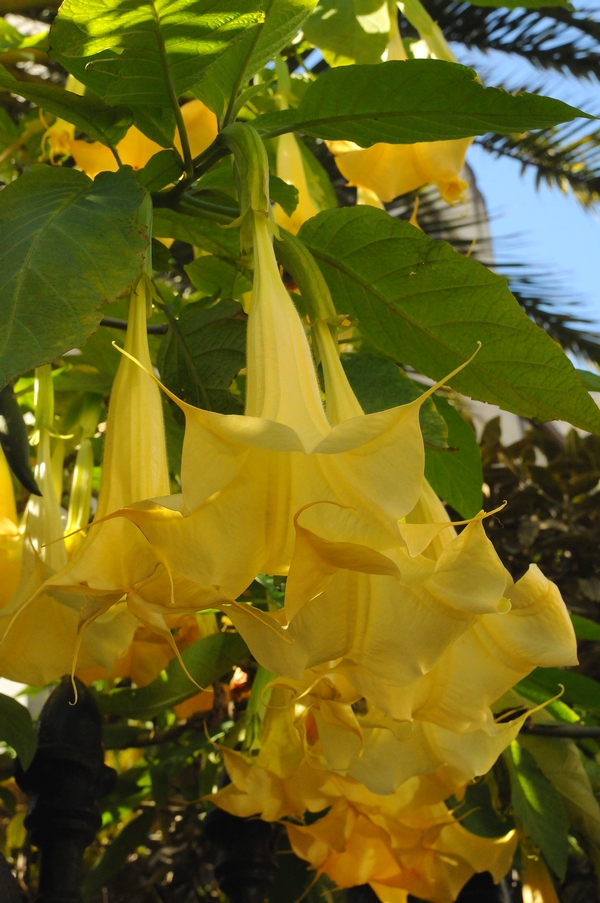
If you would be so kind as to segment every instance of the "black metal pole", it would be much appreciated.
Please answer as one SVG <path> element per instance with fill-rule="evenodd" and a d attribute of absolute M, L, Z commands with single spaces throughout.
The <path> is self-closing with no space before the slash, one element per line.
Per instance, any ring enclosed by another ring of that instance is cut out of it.
<path fill-rule="evenodd" d="M 247 819 L 236 817 L 218 808 L 208 813 L 204 823 L 206 835 L 215 848 L 215 859 L 214 874 L 223 893 L 227 895 L 230 903 L 266 903 L 270 889 L 274 883 L 277 864 L 275 857 L 275 841 L 274 826 L 258 819 Z"/>
<path fill-rule="evenodd" d="M 48 699 L 41 712 L 37 727 L 39 744 L 34 760 L 28 770 L 16 773 L 17 782 L 29 797 L 29 810 L 25 823 L 33 843 L 39 849 L 39 886 L 35 903 L 82 903 L 81 890 L 83 856 L 86 848 L 93 840 L 101 824 L 97 801 L 114 787 L 116 773 L 104 764 L 101 718 L 92 695 L 82 682 L 77 681 L 78 701 L 73 705 L 74 695 L 70 677 L 64 677 Z"/>

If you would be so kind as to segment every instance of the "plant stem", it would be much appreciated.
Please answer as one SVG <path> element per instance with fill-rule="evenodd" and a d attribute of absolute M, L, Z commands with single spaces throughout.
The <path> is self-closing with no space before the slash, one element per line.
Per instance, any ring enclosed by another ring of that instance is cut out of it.
<path fill-rule="evenodd" d="M 189 139 L 179 104 L 178 96 L 171 77 L 165 46 L 161 30 L 161 23 L 154 3 L 152 3 L 152 9 L 156 27 L 156 33 L 159 55 L 170 100 L 180 138 L 183 153 L 183 157 L 186 174 L 189 180 L 193 180 L 194 176 L 194 171 Z"/>

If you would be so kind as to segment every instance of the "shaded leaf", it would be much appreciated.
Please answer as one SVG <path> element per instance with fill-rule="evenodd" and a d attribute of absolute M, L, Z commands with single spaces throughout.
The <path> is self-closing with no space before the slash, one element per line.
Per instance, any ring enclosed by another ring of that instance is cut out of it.
<path fill-rule="evenodd" d="M 231 264 L 214 255 L 202 255 L 184 268 L 195 288 L 217 298 L 238 298 L 243 294 L 251 289 L 252 284 L 250 280 L 242 274 Z"/>
<path fill-rule="evenodd" d="M 2 425 L 0 432 L 0 443 L 10 468 L 22 485 L 30 492 L 36 495 L 41 495 L 30 463 L 30 448 L 28 438 L 28 431 L 23 417 L 23 413 L 15 396 L 12 385 L 7 385 L 0 392 L 0 417 Z"/>
<path fill-rule="evenodd" d="M 592 391 L 600 392 L 600 373 L 595 373 L 587 370 L 577 369 L 576 372 L 587 390 Z"/>
<path fill-rule="evenodd" d="M 0 739 L 14 749 L 21 762 L 22 767 L 26 770 L 33 760 L 37 747 L 37 736 L 34 729 L 31 716 L 27 708 L 11 697 L 0 693 Z"/>
<path fill-rule="evenodd" d="M 453 451 L 446 453 L 439 453 L 432 449 L 426 449 L 425 475 L 438 495 L 464 518 L 474 517 L 483 507 L 482 493 L 483 477 L 480 451 L 473 429 L 463 418 L 456 409 L 443 398 L 436 396 L 435 401 L 437 410 L 446 422 L 448 431 L 448 444 Z"/>
<path fill-rule="evenodd" d="M 379 142 L 406 143 L 468 137 L 492 131 L 502 134 L 542 128 L 582 116 L 592 117 L 558 100 L 525 93 L 512 95 L 499 88 L 483 88 L 472 69 L 440 60 L 387 61 L 375 66 L 345 66 L 325 71 L 308 88 L 297 109 L 261 115 L 252 124 L 271 135 L 293 130 L 324 139 L 347 139 L 365 147 Z"/>
<path fill-rule="evenodd" d="M 178 322 L 181 338 L 177 337 L 172 330 L 166 334 L 161 344 L 157 362 L 163 382 L 178 397 L 197 407 L 206 408 L 222 413 L 242 413 L 241 400 L 228 391 L 230 384 L 245 363 L 246 339 L 246 318 L 240 305 L 233 301 L 225 301 L 206 309 L 201 302 L 191 303 L 184 307 Z M 183 350 L 181 341 L 185 342 L 187 354 Z"/>
<path fill-rule="evenodd" d="M 555 788 L 540 770 L 533 756 L 515 740 L 503 755 L 509 771 L 511 786 L 511 800 L 516 819 L 524 826 L 534 842 L 542 851 L 546 860 L 561 881 L 565 877 L 568 853 L 568 831 L 569 823 L 561 796 Z"/>
<path fill-rule="evenodd" d="M 571 620 L 578 640 L 591 640 L 600 642 L 600 625 L 584 617 L 570 613 Z"/>
<path fill-rule="evenodd" d="M 17 375 L 47 362 L 84 342 L 97 326 L 101 317 L 101 305 L 127 292 L 140 272 L 147 240 L 135 217 L 144 196 L 131 169 L 126 167 L 115 173 L 103 172 L 93 181 L 80 171 L 38 165 L 0 192 L 0 239 L 2 270 L 0 287 L 0 386 Z"/>
<path fill-rule="evenodd" d="M 600 432 L 600 411 L 585 390 L 571 363 L 558 346 L 526 316 L 507 288 L 506 280 L 473 260 L 456 253 L 447 243 L 432 240 L 409 224 L 371 207 L 357 207 L 322 212 L 303 225 L 299 236 L 318 260 L 340 314 L 350 310 L 358 318 L 360 330 L 379 351 L 438 381 L 468 359 L 482 342 L 482 347 L 473 361 L 450 382 L 461 393 L 527 417 L 543 420 L 564 419 L 583 429 Z"/>

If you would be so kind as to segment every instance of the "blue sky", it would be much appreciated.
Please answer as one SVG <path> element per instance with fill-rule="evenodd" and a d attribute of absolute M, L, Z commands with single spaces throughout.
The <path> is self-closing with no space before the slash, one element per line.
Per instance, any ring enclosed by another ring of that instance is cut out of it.
<path fill-rule="evenodd" d="M 533 172 L 521 173 L 519 164 L 512 160 L 496 158 L 479 147 L 472 147 L 468 157 L 488 206 L 497 260 L 528 261 L 538 269 L 556 277 L 556 282 L 564 288 L 564 301 L 581 301 L 580 312 L 595 322 L 600 332 L 600 206 L 595 210 L 585 210 L 571 194 L 563 194 L 557 189 L 550 189 L 544 184 L 537 189 Z"/>
<path fill-rule="evenodd" d="M 580 312 L 594 321 L 595 327 L 600 333 L 600 203 L 595 209 L 585 210 L 571 194 L 564 194 L 557 188 L 549 188 L 545 183 L 536 188 L 534 171 L 521 174 L 520 163 L 504 158 L 498 158 L 477 147 L 472 147 L 467 158 L 476 175 L 479 187 L 487 201 L 497 258 L 528 262 L 551 275 L 564 289 L 564 302 L 581 301 Z M 600 86 L 596 80 L 581 80 L 537 68 L 522 59 L 495 52 L 488 54 L 467 51 L 459 45 L 454 45 L 459 61 L 476 68 L 487 85 L 503 85 L 513 90 L 521 86 L 557 98 L 600 117 Z M 597 0 L 575 0 L 574 5 L 579 10 L 586 9 L 593 18 L 600 20 L 600 5 Z M 503 236 L 512 238 L 510 242 L 500 240 Z"/>

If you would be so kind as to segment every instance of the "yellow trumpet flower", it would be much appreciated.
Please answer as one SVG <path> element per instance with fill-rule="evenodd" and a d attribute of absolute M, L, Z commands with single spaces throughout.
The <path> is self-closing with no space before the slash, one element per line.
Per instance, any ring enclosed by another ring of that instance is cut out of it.
<path fill-rule="evenodd" d="M 416 190 L 430 183 L 435 183 L 442 197 L 448 204 L 454 204 L 463 200 L 469 184 L 458 175 L 464 166 L 467 151 L 474 139 L 466 138 L 444 141 L 420 142 L 410 145 L 394 145 L 379 143 L 364 149 L 349 141 L 328 141 L 327 146 L 335 158 L 336 165 L 351 186 L 363 189 L 373 193 L 383 202 L 388 203 L 400 195 Z"/>
<path fill-rule="evenodd" d="M 102 482 L 96 513 L 85 540 L 66 566 L 47 581 L 44 588 L 60 598 L 74 594 L 69 604 L 78 607 L 80 620 L 80 639 L 86 627 L 125 598 L 134 630 L 137 621 L 166 640 L 175 654 L 180 655 L 165 616 L 189 614 L 206 607 L 213 607 L 222 597 L 213 586 L 196 586 L 167 571 L 149 544 L 135 527 L 125 519 L 105 519 L 117 510 L 147 497 L 169 496 L 170 488 L 161 400 L 157 385 L 145 370 L 133 363 L 130 356 L 140 361 L 144 368 L 151 369 L 146 330 L 146 312 L 149 299 L 148 277 L 143 275 L 131 297 L 129 320 L 125 344 L 126 355 L 122 357 L 112 390 L 107 423 Z"/>
<path fill-rule="evenodd" d="M 419 423 L 419 408 L 434 387 L 414 402 L 375 414 L 365 415 L 352 394 L 343 404 L 356 416 L 332 426 L 325 415 L 311 352 L 301 321 L 281 280 L 274 255 L 269 222 L 257 214 L 254 229 L 255 276 L 248 325 L 247 392 L 245 415 L 224 415 L 196 408 L 170 395 L 185 413 L 186 426 L 181 469 L 182 495 L 132 506 L 120 513 L 138 525 L 162 559 L 176 572 L 202 584 L 218 585 L 225 596 L 235 599 L 259 573 L 286 574 L 294 549 L 294 515 L 303 507 L 325 499 L 342 506 L 349 505 L 392 529 L 415 506 L 420 493 L 424 463 L 424 449 Z M 227 612 L 235 624 L 240 608 L 233 606 Z M 352 393 L 346 381 L 343 392 Z"/>
<path fill-rule="evenodd" d="M 18 584 L 21 566 L 22 544 L 22 535 L 18 529 L 16 508 L 13 484 L 9 468 L 3 451 L 0 446 L 0 571 L 2 578 L 0 589 L 0 609 L 4 608 L 12 597 Z"/>
<path fill-rule="evenodd" d="M 474 836 L 456 822 L 443 801 L 451 791 L 436 776 L 414 777 L 393 793 L 378 795 L 353 778 L 338 776 L 307 757 L 290 691 L 275 684 L 266 711 L 258 754 L 253 756 L 225 748 L 221 750 L 231 783 L 209 798 L 219 807 L 239 817 L 259 816 L 266 821 L 286 820 L 285 825 L 294 852 L 343 888 L 369 883 L 383 901 L 406 901 L 407 892 L 441 903 L 451 902 L 474 872 L 489 870 L 498 882 L 510 868 L 517 841 L 515 830 L 494 841 Z M 326 808 L 330 811 L 307 826 L 302 824 L 306 812 L 320 812 Z M 460 796 L 462 788 L 454 788 Z"/>
<path fill-rule="evenodd" d="M 298 190 L 298 204 L 292 215 L 288 216 L 279 204 L 275 204 L 273 213 L 276 224 L 295 234 L 299 231 L 302 224 L 319 212 L 313 203 L 308 185 L 305 167 L 298 141 L 293 133 L 287 133 L 279 137 L 277 148 L 277 164 L 276 169 L 278 177 L 289 184 L 294 185 Z"/>
<path fill-rule="evenodd" d="M 53 392 L 50 365 L 36 370 L 36 423 L 39 433 L 35 477 L 42 496 L 30 496 L 23 519 L 23 557 L 19 583 L 10 601 L 0 613 L 0 674 L 4 677 L 35 686 L 44 686 L 70 670 L 77 636 L 79 612 L 44 590 L 43 584 L 57 570 L 67 565 L 61 512 L 55 492 L 50 444 L 50 430 L 53 424 Z M 83 665 L 89 667 L 122 654 L 130 641 L 131 636 L 120 612 L 116 617 L 96 625 L 84 642 L 81 658 Z"/>
<path fill-rule="evenodd" d="M 180 108 L 188 134 L 192 156 L 196 156 L 208 147 L 217 136 L 218 128 L 216 115 L 200 101 L 196 99 L 186 103 Z M 81 170 L 93 179 L 101 171 L 116 171 L 118 167 L 117 161 L 109 148 L 98 142 L 87 142 L 83 140 L 70 140 L 69 145 L 69 152 Z M 148 138 L 133 125 L 124 137 L 115 147 L 123 164 L 130 165 L 136 170 L 143 168 L 152 156 L 163 149 L 160 145 Z M 175 138 L 175 145 L 178 151 L 183 153 L 178 133 Z"/>
<path fill-rule="evenodd" d="M 459 177 L 464 166 L 466 154 L 474 138 L 450 140 L 401 144 L 378 143 L 365 149 L 350 141 L 327 141 L 327 146 L 334 156 L 337 167 L 350 185 L 365 193 L 366 197 L 358 202 L 377 205 L 377 201 L 388 203 L 400 195 L 411 192 L 431 183 L 436 185 L 443 199 L 450 205 L 462 201 L 469 184 Z M 391 27 L 386 56 L 386 60 L 405 60 L 406 56 L 398 30 L 397 15 L 391 16 Z"/>

